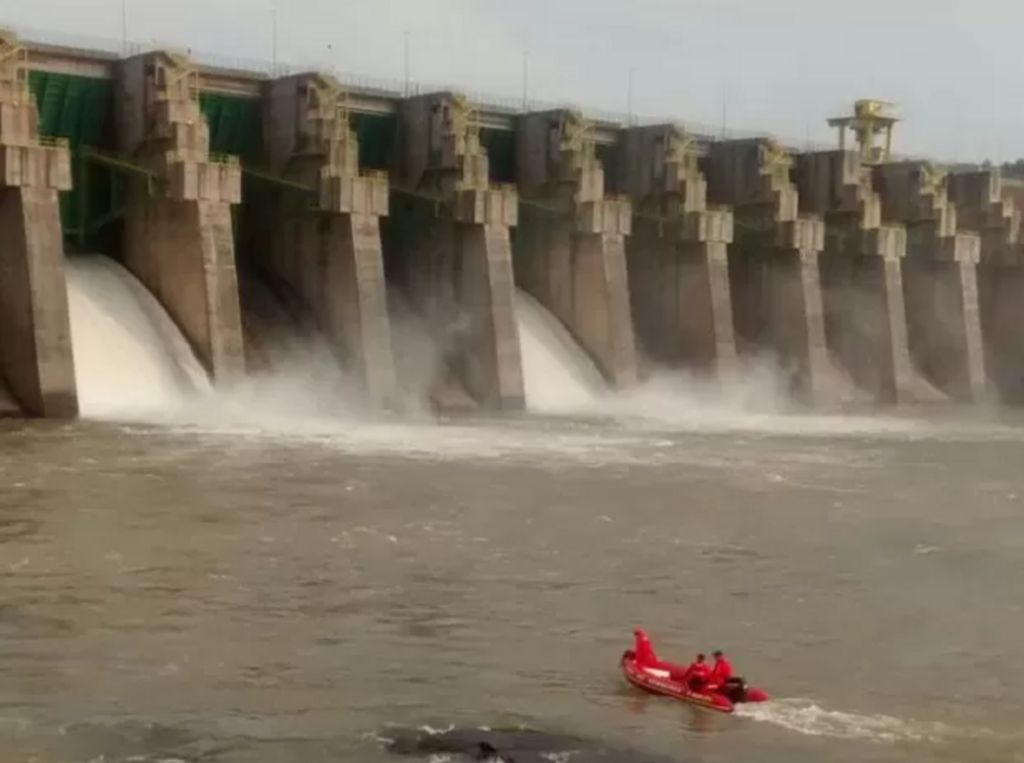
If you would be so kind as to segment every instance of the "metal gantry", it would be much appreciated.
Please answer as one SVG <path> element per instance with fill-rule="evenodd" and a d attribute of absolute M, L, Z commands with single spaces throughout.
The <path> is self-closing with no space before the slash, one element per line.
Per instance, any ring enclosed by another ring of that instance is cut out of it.
<path fill-rule="evenodd" d="M 839 146 L 840 150 L 846 150 L 846 130 L 851 130 L 855 137 L 862 162 L 871 165 L 883 164 L 889 161 L 892 153 L 894 127 L 900 120 L 896 113 L 895 104 L 875 99 L 860 99 L 855 102 L 852 115 L 829 118 L 828 125 L 838 130 Z M 875 138 L 880 135 L 885 139 L 881 146 L 875 146 Z"/>

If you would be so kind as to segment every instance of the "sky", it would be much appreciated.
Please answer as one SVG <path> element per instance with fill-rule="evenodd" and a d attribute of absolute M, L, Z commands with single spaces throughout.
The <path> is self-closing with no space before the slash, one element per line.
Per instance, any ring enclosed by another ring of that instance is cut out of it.
<path fill-rule="evenodd" d="M 0 23 L 42 37 L 119 42 L 123 26 L 130 41 L 163 43 L 216 55 L 226 63 L 236 59 L 272 60 L 275 48 L 278 60 L 402 83 L 408 65 L 410 79 L 521 100 L 525 89 L 529 99 L 570 102 L 595 111 L 626 112 L 736 130 L 766 132 L 797 142 L 835 143 L 836 138 L 824 120 L 850 111 L 856 98 L 876 98 L 894 102 L 903 121 L 897 128 L 896 151 L 948 161 L 1008 161 L 1024 156 L 1024 94 L 1020 31 L 1024 26 L 1024 3 L 1017 0 L 865 0 L 841 3 L 831 0 L 97 0 L 77 3 L 70 0 L 0 0 Z"/>

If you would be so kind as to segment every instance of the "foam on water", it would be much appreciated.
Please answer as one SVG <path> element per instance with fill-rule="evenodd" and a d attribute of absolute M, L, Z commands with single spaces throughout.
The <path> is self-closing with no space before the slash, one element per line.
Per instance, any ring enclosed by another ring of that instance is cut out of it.
<path fill-rule="evenodd" d="M 772 724 L 803 735 L 881 742 L 930 742 L 938 741 L 952 733 L 952 729 L 942 724 L 907 721 L 881 714 L 867 715 L 826 709 L 809 700 L 783 699 L 760 704 L 741 705 L 737 707 L 736 714 L 753 720 Z"/>
<path fill-rule="evenodd" d="M 311 446 L 363 456 L 396 457 L 438 461 L 454 460 L 491 461 L 519 460 L 552 465 L 566 463 L 596 467 L 612 464 L 656 463 L 661 457 L 674 461 L 686 460 L 685 454 L 670 454 L 672 443 L 623 433 L 555 430 L 537 427 L 520 427 L 507 424 L 494 425 L 372 420 L 336 417 L 305 418 L 245 411 L 223 402 L 218 405 L 211 402 L 201 408 L 211 414 L 206 415 L 193 408 L 165 416 L 151 416 L 143 423 L 157 425 L 166 430 L 204 439 L 212 445 L 226 438 L 232 440 L 235 447 L 260 446 L 265 440 L 281 446 L 291 443 L 305 447 Z M 703 462 L 703 457 L 692 453 L 691 460 Z M 146 433 L 136 427 L 124 432 Z"/>
<path fill-rule="evenodd" d="M 867 415 L 800 413 L 791 404 L 780 376 L 770 362 L 749 364 L 736 379 L 725 382 L 702 380 L 685 371 L 661 370 L 633 389 L 613 392 L 594 363 L 561 322 L 521 289 L 516 295 L 516 310 L 527 409 L 534 415 L 564 415 L 615 423 L 635 429 L 704 433 L 758 432 L 767 434 L 835 436 L 840 435 L 913 435 L 927 430 L 926 422 L 902 418 Z"/>
<path fill-rule="evenodd" d="M 759 433 L 780 435 L 829 436 L 852 435 L 910 435 L 927 430 L 926 421 L 882 415 L 801 412 L 789 400 L 771 366 L 751 364 L 736 380 L 721 382 L 703 380 L 681 371 L 661 371 L 633 389 L 625 390 L 603 401 L 603 415 L 633 428 L 650 430 L 683 431 L 698 433 Z"/>
<path fill-rule="evenodd" d="M 65 268 L 69 303 L 72 346 L 80 410 L 84 416 L 98 418 L 161 413 L 180 408 L 199 392 L 211 390 L 209 380 L 186 339 L 158 302 L 135 278 L 116 262 L 102 255 L 68 257 Z"/>
<path fill-rule="evenodd" d="M 674 435 L 728 433 L 829 437 L 844 435 L 883 438 L 1022 436 L 1019 428 L 984 423 L 944 425 L 921 418 L 809 414 L 793 411 L 771 366 L 748 368 L 735 383 L 710 383 L 676 371 L 663 371 L 634 389 L 613 394 L 593 363 L 560 322 L 528 295 L 517 292 L 516 307 L 528 409 L 535 417 L 515 422 L 482 420 L 456 424 L 422 413 L 390 417 L 369 413 L 330 353 L 293 350 L 287 372 L 248 378 L 231 388 L 214 390 L 185 337 L 156 300 L 130 273 L 109 258 L 88 255 L 67 260 L 67 277 L 76 377 L 83 417 L 146 423 L 210 436 L 311 441 L 352 452 L 434 458 L 500 458 L 507 455 L 542 456 L 550 454 L 592 464 L 701 460 L 693 447 L 681 447 Z"/>

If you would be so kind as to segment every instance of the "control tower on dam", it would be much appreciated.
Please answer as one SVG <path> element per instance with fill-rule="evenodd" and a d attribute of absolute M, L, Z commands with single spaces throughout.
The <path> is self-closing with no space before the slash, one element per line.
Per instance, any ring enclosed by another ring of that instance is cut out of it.
<path fill-rule="evenodd" d="M 830 119 L 828 124 L 838 130 L 838 148 L 798 155 L 794 169 L 802 210 L 824 218 L 826 227 L 821 273 L 826 335 L 837 361 L 860 386 L 880 399 L 893 402 L 928 402 L 947 399 L 978 401 L 988 397 L 977 283 L 981 239 L 970 219 L 962 216 L 948 189 L 959 180 L 927 161 L 892 160 L 893 129 L 899 120 L 892 105 L 876 100 L 859 100 L 850 115 Z M 847 137 L 852 132 L 856 146 L 848 148 Z"/>
<path fill-rule="evenodd" d="M 653 367 L 724 382 L 767 358 L 797 400 L 816 407 L 853 398 L 884 403 L 930 400 L 1024 400 L 1024 343 L 1017 333 L 1024 286 L 1024 245 L 1013 194 L 994 169 L 948 170 L 933 163 L 893 159 L 891 145 L 896 116 L 886 103 L 858 100 L 851 115 L 831 120 L 841 137 L 834 150 L 799 151 L 767 137 L 720 140 L 669 122 L 642 124 L 591 120 L 577 110 L 490 107 L 448 90 L 405 93 L 350 87 L 327 73 L 244 71 L 203 66 L 180 52 L 154 50 L 131 56 L 22 42 L 4 33 L 0 64 L 0 409 L 19 416 L 75 416 L 78 410 L 63 256 L 106 256 L 119 262 L 160 302 L 215 385 L 231 385 L 248 374 L 290 365 L 289 353 L 274 351 L 280 337 L 314 336 L 371 407 L 400 408 L 412 398 L 438 408 L 520 409 L 527 406 L 515 291 L 528 292 L 571 336 L 615 390 L 637 385 Z"/>

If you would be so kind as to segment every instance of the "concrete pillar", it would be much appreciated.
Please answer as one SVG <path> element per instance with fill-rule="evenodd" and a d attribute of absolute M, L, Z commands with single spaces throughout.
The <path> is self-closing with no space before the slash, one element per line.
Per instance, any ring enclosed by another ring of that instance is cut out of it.
<path fill-rule="evenodd" d="M 627 242 L 632 315 L 636 326 L 638 344 L 649 361 L 671 367 L 684 366 L 717 378 L 729 377 L 735 372 L 736 348 L 733 326 L 733 306 L 728 274 L 727 249 L 733 234 L 733 219 L 730 209 L 708 207 L 706 200 L 706 184 L 684 134 L 674 124 L 626 128 L 617 147 L 615 187 L 630 199 L 633 211 L 632 233 Z"/>
<path fill-rule="evenodd" d="M 186 57 L 166 52 L 156 52 L 120 61 L 115 94 L 118 152 L 135 166 L 125 218 L 124 263 L 156 297 L 183 331 L 216 383 L 231 382 L 244 374 L 244 358 L 230 206 L 241 199 L 241 173 L 237 161 L 215 160 L 209 154 L 209 126 L 198 105 L 198 72 Z"/>
<path fill-rule="evenodd" d="M 875 184 L 880 194 L 883 218 L 902 222 L 907 228 L 907 256 L 903 262 L 903 279 L 909 347 L 914 365 L 931 384 L 954 399 L 969 401 L 983 401 L 988 395 L 981 331 L 976 270 L 981 250 L 980 235 L 974 232 L 958 232 L 957 206 L 949 201 L 945 172 L 925 162 L 914 161 L 881 165 L 874 168 Z"/>
<path fill-rule="evenodd" d="M 983 337 L 986 372 L 994 391 L 1003 401 L 1016 404 L 1024 402 L 1024 344 L 1021 340 L 1020 328 L 1024 323 L 1024 244 L 1021 237 L 1021 211 L 1017 209 L 1011 196 L 1004 193 L 1001 175 L 998 168 L 965 172 L 951 172 L 947 178 L 949 198 L 957 207 L 959 225 L 979 232 L 980 238 L 980 259 L 977 270 L 977 285 L 981 331 Z"/>
<path fill-rule="evenodd" d="M 901 263 L 906 253 L 906 229 L 902 225 L 882 224 L 881 199 L 874 189 L 870 168 L 863 167 L 856 151 L 829 151 L 797 155 L 795 172 L 801 211 L 823 217 L 826 223 L 825 248 L 821 263 L 826 335 L 830 350 L 859 386 L 881 402 L 900 402 L 933 399 L 932 389 L 918 377 L 910 362 Z"/>
<path fill-rule="evenodd" d="M 851 383 L 832 364 L 827 344 L 819 258 L 824 247 L 825 227 L 820 215 L 799 213 L 799 194 L 790 176 L 793 160 L 775 141 L 759 138 L 715 143 L 709 147 L 706 163 L 709 199 L 733 205 L 737 228 L 729 262 L 739 345 L 746 356 L 769 351 L 788 376 L 790 391 L 797 399 L 812 405 L 835 403 L 851 395 Z"/>
<path fill-rule="evenodd" d="M 388 175 L 360 171 L 358 140 L 350 124 L 343 91 L 334 79 L 320 74 L 304 74 L 266 82 L 263 93 L 264 133 L 271 175 L 309 190 L 304 199 L 284 191 L 273 196 L 276 203 L 268 212 L 274 219 L 266 251 L 260 269 L 285 282 L 300 297 L 318 329 L 325 334 L 359 381 L 369 400 L 378 407 L 394 407 L 398 401 L 385 283 L 379 218 L 388 214 Z"/>
<path fill-rule="evenodd" d="M 439 399 L 438 385 L 462 384 L 475 403 L 489 409 L 521 410 L 525 404 L 517 324 L 515 316 L 510 230 L 518 220 L 518 199 L 514 188 L 489 185 L 488 157 L 480 143 L 478 118 L 464 97 L 449 93 L 434 93 L 406 99 L 401 106 L 400 189 L 392 189 L 387 259 L 393 264 L 388 276 L 405 289 L 408 300 L 443 353 L 441 376 L 435 388 L 435 402 Z"/>
<path fill-rule="evenodd" d="M 9 389 L 8 413 L 15 406 L 27 416 L 74 418 L 78 413 L 68 307 L 58 192 L 71 189 L 70 155 L 67 146 L 44 142 L 39 138 L 37 105 L 28 85 L 27 53 L 13 35 L 0 31 L 0 387 Z"/>
<path fill-rule="evenodd" d="M 516 281 L 564 324 L 595 361 L 613 387 L 622 388 L 634 385 L 637 378 L 637 364 L 630 308 L 630 289 L 626 263 L 626 241 L 631 229 L 631 207 L 627 199 L 606 197 L 603 164 L 597 159 L 590 127 L 579 114 L 564 109 L 527 114 L 516 119 L 517 183 L 524 200 L 515 242 Z"/>

